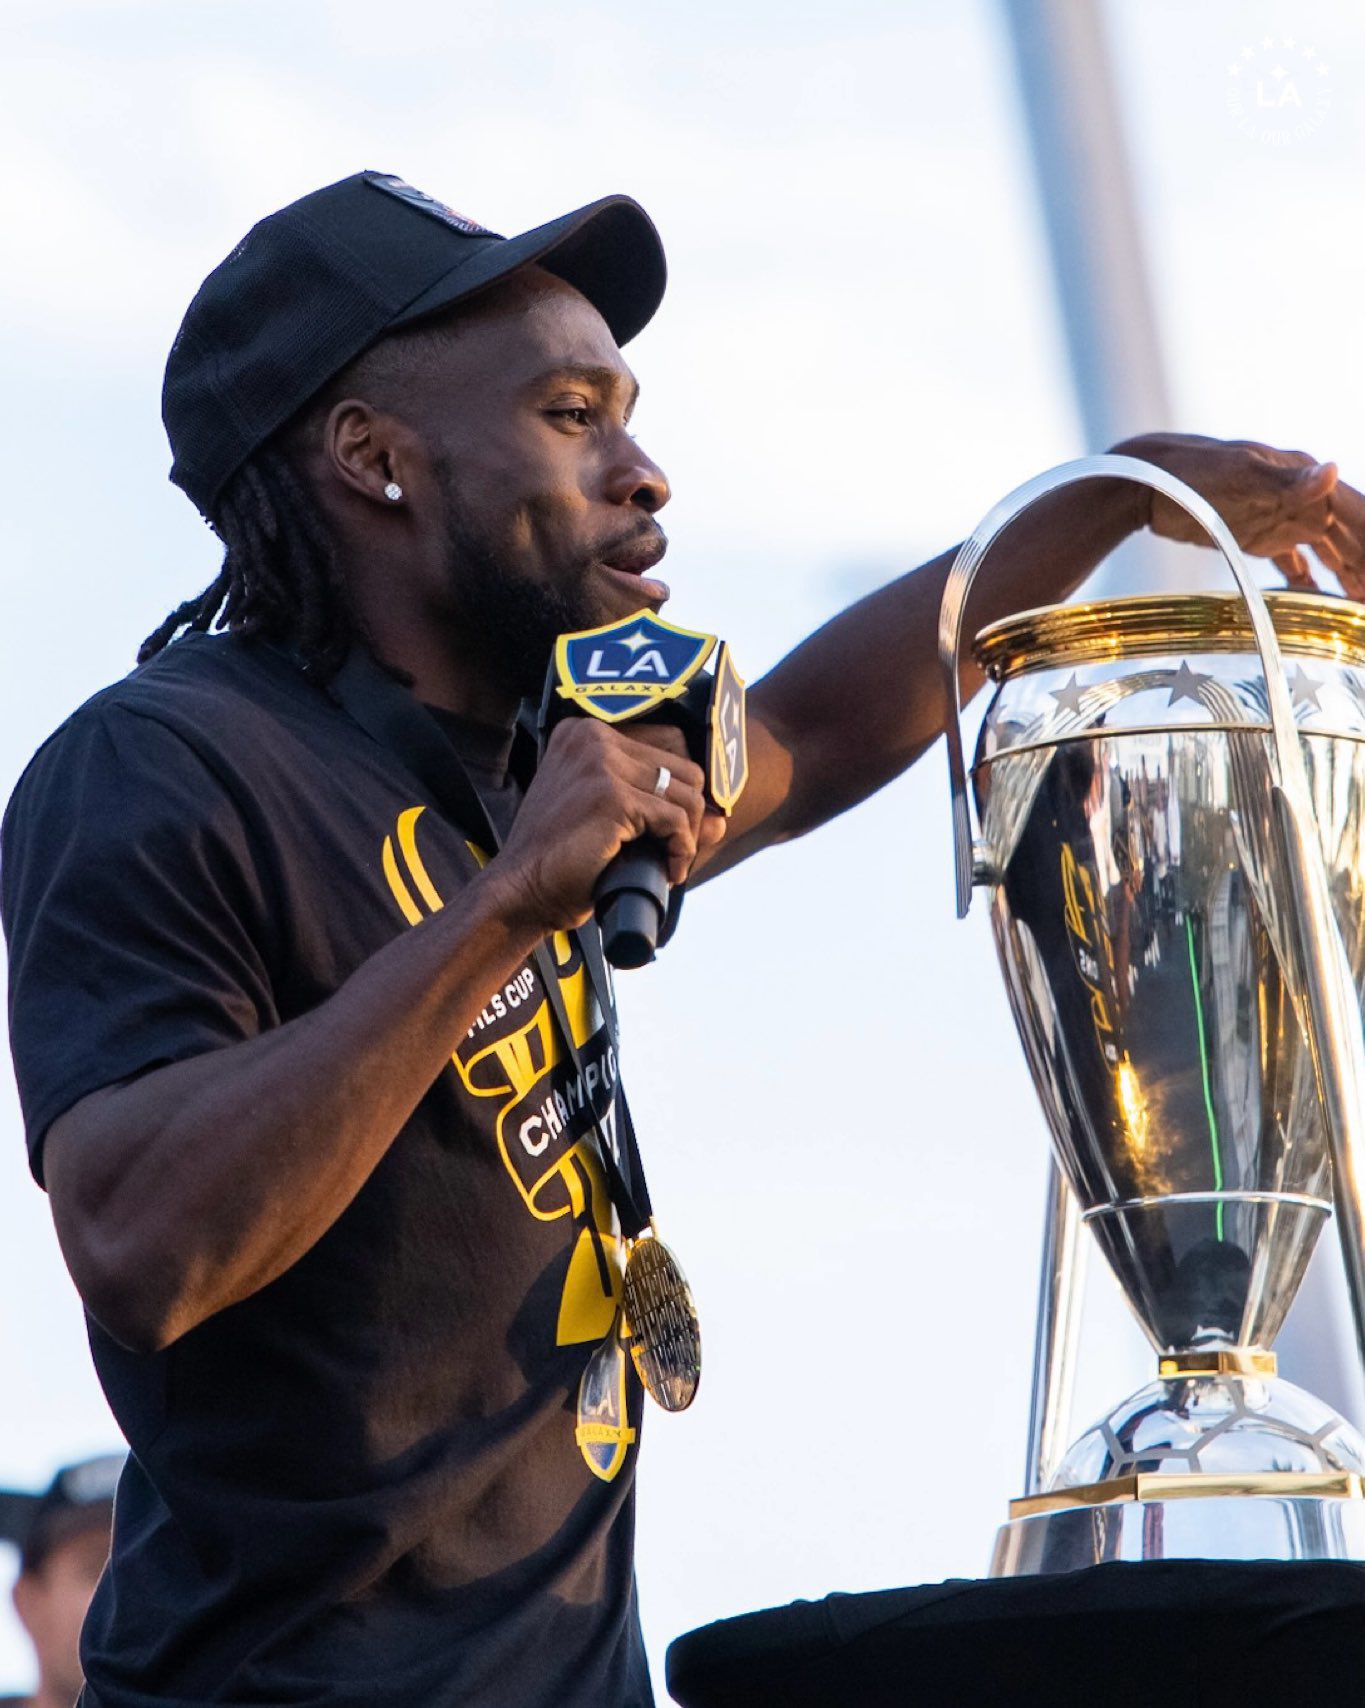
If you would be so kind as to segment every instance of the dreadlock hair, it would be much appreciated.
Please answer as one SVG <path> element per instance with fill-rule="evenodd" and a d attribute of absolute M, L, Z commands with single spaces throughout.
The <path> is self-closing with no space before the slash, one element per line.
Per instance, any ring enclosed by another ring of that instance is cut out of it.
<path fill-rule="evenodd" d="M 200 593 L 178 605 L 139 647 L 137 663 L 146 663 L 182 633 L 205 632 L 216 626 L 242 636 L 260 635 L 288 640 L 302 668 L 324 681 L 337 672 L 357 634 L 365 638 L 338 563 L 335 545 L 317 506 L 283 445 L 272 440 L 258 450 L 229 481 L 209 524 L 226 548 L 217 577 Z"/>

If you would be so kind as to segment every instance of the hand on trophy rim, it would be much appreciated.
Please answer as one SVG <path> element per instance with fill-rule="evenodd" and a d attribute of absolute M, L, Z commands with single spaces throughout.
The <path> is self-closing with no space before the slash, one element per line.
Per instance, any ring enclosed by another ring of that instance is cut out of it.
<path fill-rule="evenodd" d="M 1112 449 L 1153 462 L 1187 483 L 1216 508 L 1245 552 L 1270 559 L 1291 587 L 1308 591 L 1318 587 L 1308 552 L 1338 580 L 1346 596 L 1365 601 L 1365 495 L 1340 480 L 1336 464 L 1318 462 L 1308 453 L 1281 449 L 1249 440 L 1223 440 L 1192 434 L 1153 433 L 1126 440 Z M 1210 543 L 1193 519 L 1163 495 L 1151 493 L 1147 523 L 1158 536 L 1203 545 Z"/>

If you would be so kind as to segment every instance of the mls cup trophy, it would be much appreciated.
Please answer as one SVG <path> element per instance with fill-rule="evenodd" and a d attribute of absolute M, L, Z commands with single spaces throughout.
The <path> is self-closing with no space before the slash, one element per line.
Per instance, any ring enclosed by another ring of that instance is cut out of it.
<path fill-rule="evenodd" d="M 1365 1062 L 1360 1001 L 1365 981 L 1365 606 L 1309 594 L 1259 594 L 1231 533 L 1201 497 L 1160 469 L 1128 457 L 1089 457 L 1036 478 L 998 505 L 961 549 L 945 589 L 939 635 L 952 715 L 947 719 L 960 917 L 976 885 L 986 889 L 1011 1006 L 1053 1139 L 1026 1491 L 997 1537 L 993 1576 L 1065 1570 L 1103 1561 L 1178 1558 L 1365 1559 L 1365 1439 L 1321 1400 L 1277 1377 L 1272 1347 L 1324 1224 L 1335 1210 L 1359 1338 L 1365 1321 L 1361 1178 L 1365 1160 Z M 1241 595 L 1153 595 L 1035 611 L 996 624 L 976 638 L 976 657 L 996 683 L 971 774 L 980 834 L 972 836 L 957 680 L 964 602 L 990 544 L 1026 507 L 1071 482 L 1115 476 L 1138 481 L 1183 506 L 1224 553 Z M 1087 1228 L 1101 1248 L 1158 1357 L 1156 1378 L 1064 1447 Z"/>

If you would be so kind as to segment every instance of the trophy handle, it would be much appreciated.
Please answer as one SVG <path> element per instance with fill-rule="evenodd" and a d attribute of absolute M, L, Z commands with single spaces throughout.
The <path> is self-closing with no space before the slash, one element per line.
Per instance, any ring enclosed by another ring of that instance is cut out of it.
<path fill-rule="evenodd" d="M 1225 558 L 1246 606 L 1265 681 L 1272 740 L 1269 752 L 1273 843 L 1285 876 L 1279 894 L 1296 952 L 1302 1023 L 1311 1055 L 1332 1161 L 1338 1226 L 1359 1346 L 1365 1357 L 1365 1049 L 1359 1001 L 1332 909 L 1326 869 L 1316 837 L 1308 782 L 1279 645 L 1266 605 L 1232 533 L 1212 506 L 1184 482 L 1145 460 L 1119 455 L 1099 455 L 1066 462 L 1027 481 L 992 508 L 957 553 L 946 582 L 940 611 L 939 647 L 948 711 L 945 721 L 952 800 L 958 917 L 968 913 L 974 879 L 974 846 L 961 727 L 959 653 L 966 600 L 986 552 L 1011 522 L 1050 493 L 1088 479 L 1123 478 L 1164 494 L 1198 522 Z"/>
<path fill-rule="evenodd" d="M 958 918 L 967 916 L 974 880 L 975 851 L 962 738 L 959 656 L 966 600 L 983 560 L 999 535 L 1025 511 L 1057 490 L 1092 478 L 1124 479 L 1163 493 L 1199 523 L 1225 558 L 1247 606 L 1266 681 L 1273 738 L 1273 782 L 1282 785 L 1295 770 L 1303 786 L 1294 803 L 1307 809 L 1308 791 L 1280 652 L 1269 613 L 1238 545 L 1218 513 L 1195 490 L 1157 466 L 1134 457 L 1104 454 L 1073 460 L 1033 477 L 996 504 L 959 548 L 946 581 L 940 609 L 939 652 L 949 711 L 945 720 L 952 801 Z"/>

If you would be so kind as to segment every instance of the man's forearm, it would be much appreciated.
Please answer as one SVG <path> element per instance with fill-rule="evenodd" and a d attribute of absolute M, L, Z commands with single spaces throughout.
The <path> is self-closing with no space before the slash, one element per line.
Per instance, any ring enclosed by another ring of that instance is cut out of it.
<path fill-rule="evenodd" d="M 664 796 L 657 792 L 659 765 L 622 734 L 590 719 L 571 719 L 556 729 L 500 853 L 442 910 L 373 954 L 318 1008 L 254 1039 L 212 1051 L 91 1094 L 51 1125 L 44 1148 L 45 1172 L 64 1255 L 88 1307 L 115 1338 L 136 1349 L 157 1349 L 276 1279 L 320 1239 L 355 1198 L 492 994 L 511 977 L 545 938 L 589 919 L 598 877 L 622 846 L 642 834 L 657 838 L 681 872 L 717 838 L 717 825 L 706 821 L 701 767 L 680 756 Z"/>
<path fill-rule="evenodd" d="M 305 1253 L 348 1206 L 476 1018 L 489 993 L 515 972 L 542 934 L 508 905 L 496 872 L 490 868 L 438 914 L 379 951 L 318 1009 L 254 1039 L 156 1070 L 139 1079 L 92 1094 L 52 1125 L 45 1146 L 46 1173 L 59 1235 L 75 1280 L 93 1313 L 116 1338 L 142 1351 L 168 1344 L 208 1316 L 268 1284 Z"/>
<path fill-rule="evenodd" d="M 762 845 L 799 835 L 862 800 L 908 766 L 941 733 L 946 707 L 937 649 L 938 609 L 954 553 L 949 552 L 869 595 L 815 632 L 754 687 L 751 697 L 755 787 L 741 806 L 742 817 L 709 865 L 714 872 Z M 1068 597 L 1104 557 L 1144 522 L 1146 492 L 1125 482 L 1104 480 L 1056 493 L 1019 519 L 1000 540 L 972 592 L 964 631 L 968 637 L 996 618 Z M 967 652 L 960 675 L 964 700 L 983 680 Z"/>

